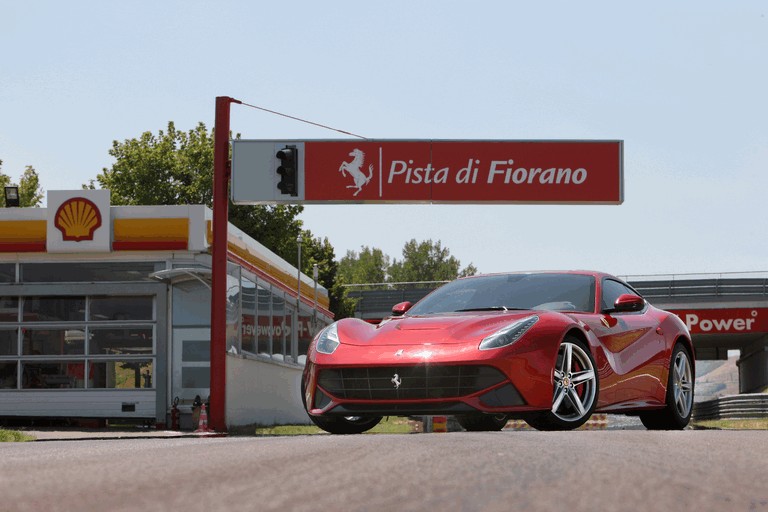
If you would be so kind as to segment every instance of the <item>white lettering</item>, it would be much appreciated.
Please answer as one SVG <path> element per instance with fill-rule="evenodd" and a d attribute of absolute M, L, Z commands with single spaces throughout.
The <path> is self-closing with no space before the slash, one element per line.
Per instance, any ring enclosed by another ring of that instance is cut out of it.
<path fill-rule="evenodd" d="M 547 168 L 542 174 L 539 181 L 542 184 L 553 184 L 554 182 L 556 168 Z"/>
<path fill-rule="evenodd" d="M 688 330 L 690 330 L 693 326 L 698 324 L 699 320 L 698 316 L 694 314 L 686 314 L 685 322 Z"/>
<path fill-rule="evenodd" d="M 501 170 L 503 169 L 497 169 L 497 165 L 505 165 L 508 163 L 513 163 L 513 161 L 495 161 L 495 160 L 491 162 L 491 167 L 489 172 L 488 177 L 487 183 L 491 184 L 494 180 L 495 174 L 506 174 L 504 182 L 506 184 L 508 184 L 510 179 L 510 173 L 511 169 Z"/>
<path fill-rule="evenodd" d="M 712 324 L 716 330 L 725 330 L 730 329 L 731 325 L 735 322 L 732 318 L 727 320 L 712 320 Z"/>
<path fill-rule="evenodd" d="M 514 171 L 512 177 L 512 181 L 516 184 L 521 184 L 526 182 L 527 178 L 527 169 L 523 168 L 519 168 Z"/>
<path fill-rule="evenodd" d="M 587 177 L 587 173 L 586 169 L 582 168 L 579 168 L 574 171 L 573 178 L 573 183 L 579 185 L 583 183 L 586 179 Z"/>
<path fill-rule="evenodd" d="M 402 161 L 392 161 L 392 162 L 388 179 L 388 183 L 390 184 L 393 182 L 394 176 L 402 174 L 406 172 L 408 166 L 406 162 Z M 397 169 L 399 165 L 400 169 Z"/>
<path fill-rule="evenodd" d="M 456 183 L 469 183 L 471 178 L 472 173 L 472 169 L 473 161 L 470 157 L 467 166 L 459 170 L 456 175 Z M 480 161 L 474 161 L 478 163 Z M 475 173 L 477 170 L 475 168 Z"/>
<path fill-rule="evenodd" d="M 690 331 L 695 325 L 703 332 L 708 332 L 712 331 L 719 332 L 723 332 L 731 330 L 738 331 L 751 331 L 756 319 L 754 318 L 706 319 L 702 320 L 696 314 L 690 313 L 685 315 L 684 322 Z"/>
<path fill-rule="evenodd" d="M 542 172 L 542 168 L 530 168 L 527 183 L 529 184 L 533 183 L 534 179 L 535 179 L 536 175 Z"/>
<path fill-rule="evenodd" d="M 563 168 L 557 170 L 557 174 L 556 183 L 560 184 L 562 179 L 564 178 L 565 179 L 564 183 L 566 184 L 570 183 L 571 176 L 571 172 L 572 172 L 570 168 L 561 169 Z"/>

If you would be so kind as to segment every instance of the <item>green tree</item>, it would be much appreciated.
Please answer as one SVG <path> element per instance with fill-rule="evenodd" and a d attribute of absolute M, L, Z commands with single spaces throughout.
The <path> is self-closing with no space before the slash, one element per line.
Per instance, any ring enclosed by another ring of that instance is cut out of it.
<path fill-rule="evenodd" d="M 460 271 L 460 261 L 450 254 L 449 248 L 442 247 L 440 239 L 436 242 L 429 240 L 418 243 L 414 238 L 405 244 L 402 252 L 403 260 L 394 260 L 390 268 L 390 281 L 395 282 L 436 281 L 445 281 L 477 273 L 477 268 L 470 264 Z"/>
<path fill-rule="evenodd" d="M 339 277 L 338 271 L 339 265 L 336 260 L 334 250 L 327 238 L 314 238 L 310 230 L 304 230 L 302 234 L 302 271 L 312 277 L 314 265 L 318 264 L 318 281 L 329 290 L 330 308 L 338 319 L 350 316 L 354 313 L 355 302 L 347 297 L 346 288 L 342 287 L 343 282 Z"/>
<path fill-rule="evenodd" d="M 104 168 L 95 180 L 101 188 L 110 189 L 112 205 L 129 205 L 212 204 L 214 135 L 202 122 L 187 132 L 177 130 L 173 122 L 169 122 L 166 130 L 161 130 L 156 134 L 145 132 L 138 138 L 114 141 L 109 153 L 115 160 L 111 168 Z M 336 264 L 332 246 L 328 241 L 314 238 L 309 231 L 302 231 L 302 223 L 298 216 L 303 210 L 301 205 L 247 206 L 230 204 L 228 221 L 293 265 L 297 265 L 297 237 L 301 232 L 304 240 L 303 245 L 302 271 L 312 276 L 312 265 L 317 262 L 320 273 L 319 282 L 329 290 L 332 311 L 338 315 L 345 315 L 349 307 L 343 288 L 336 286 Z M 93 180 L 83 188 L 96 188 Z"/>
<path fill-rule="evenodd" d="M 362 246 L 359 253 L 349 250 L 339 263 L 339 278 L 346 284 L 384 283 L 387 279 L 390 265 L 390 258 L 381 249 Z"/>
<path fill-rule="evenodd" d="M 202 122 L 187 132 L 177 130 L 173 122 L 169 122 L 167 131 L 159 130 L 157 135 L 146 131 L 138 138 L 114 141 L 109 154 L 116 159 L 111 168 L 104 168 L 96 178 L 100 187 L 111 191 L 111 203 L 117 205 L 150 205 L 201 204 L 212 206 L 213 156 L 213 135 Z M 252 206 L 230 205 L 229 218 L 230 222 L 283 258 L 295 263 L 296 238 L 301 229 L 301 222 L 297 217 L 304 207 L 291 205 L 265 206 Z M 95 187 L 93 181 L 84 188 Z"/>
<path fill-rule="evenodd" d="M 31 165 L 27 165 L 21 177 L 18 185 L 19 189 L 19 197 L 20 207 L 39 207 L 42 201 L 43 195 L 43 191 L 39 182 L 39 177 L 36 171 Z M 16 184 L 11 182 L 11 177 L 0 171 L 0 187 L 10 186 Z M 5 207 L 5 196 L 3 193 L 0 199 L 0 207 Z M 0 160 L 0 169 L 2 168 L 2 160 Z"/>
<path fill-rule="evenodd" d="M 111 203 L 117 205 L 212 204 L 213 146 L 213 137 L 202 122 L 189 132 L 177 131 L 173 122 L 169 122 L 167 131 L 160 130 L 157 135 L 146 131 L 138 138 L 114 141 L 109 153 L 116 160 L 110 169 L 104 168 L 96 178 L 100 186 L 111 190 Z"/>

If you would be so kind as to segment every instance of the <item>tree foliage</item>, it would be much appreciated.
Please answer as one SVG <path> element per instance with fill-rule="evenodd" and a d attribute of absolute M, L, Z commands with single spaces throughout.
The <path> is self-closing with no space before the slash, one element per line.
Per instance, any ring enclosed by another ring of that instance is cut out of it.
<path fill-rule="evenodd" d="M 355 303 L 346 296 L 346 290 L 342 285 L 343 281 L 338 277 L 339 265 L 336 260 L 334 249 L 327 238 L 322 239 L 313 237 L 311 231 L 304 229 L 302 237 L 302 271 L 312 277 L 314 264 L 318 264 L 318 280 L 329 290 L 330 308 L 338 319 L 350 316 L 354 313 Z"/>
<path fill-rule="evenodd" d="M 39 207 L 43 198 L 43 191 L 40 185 L 39 177 L 35 169 L 31 165 L 27 165 L 18 183 L 20 207 Z M 0 187 L 17 185 L 11 181 L 11 177 L 5 174 L 0 170 Z M 0 206 L 5 208 L 5 195 L 0 196 Z M 0 169 L 2 168 L 2 160 L 0 160 Z"/>
<path fill-rule="evenodd" d="M 116 160 L 111 168 L 104 168 L 96 178 L 99 187 L 111 190 L 111 203 L 118 205 L 153 205 L 198 204 L 212 205 L 214 135 L 202 122 L 187 132 L 177 130 L 173 122 L 169 122 L 166 130 L 159 130 L 157 134 L 145 132 L 136 138 L 113 142 L 109 154 Z M 318 263 L 320 283 L 329 290 L 332 311 L 339 316 L 349 315 L 349 301 L 345 299 L 344 290 L 336 284 L 337 265 L 333 249 L 327 239 L 315 238 L 309 230 L 302 230 L 302 223 L 298 216 L 304 209 L 300 205 L 248 206 L 230 204 L 229 221 L 250 236 L 293 265 L 297 266 L 298 248 L 297 239 L 300 232 L 303 238 L 301 267 L 304 273 L 312 275 L 313 264 Z M 92 181 L 84 188 L 94 188 L 96 184 Z"/>
<path fill-rule="evenodd" d="M 348 251 L 339 264 L 339 276 L 346 284 L 391 283 L 435 281 L 447 281 L 477 273 L 477 268 L 471 264 L 461 270 L 461 262 L 450 254 L 449 249 L 442 246 L 441 241 L 426 240 L 421 242 L 412 239 L 404 244 L 401 260 L 394 259 L 390 264 L 390 258 L 377 248 L 361 247 L 361 252 Z"/>
<path fill-rule="evenodd" d="M 396 282 L 435 281 L 446 281 L 476 273 L 477 269 L 471 264 L 460 271 L 460 261 L 450 254 L 449 248 L 442 247 L 441 241 L 434 242 L 430 239 L 420 242 L 412 239 L 405 243 L 402 252 L 403 260 L 394 260 L 389 270 L 391 281 Z"/>
<path fill-rule="evenodd" d="M 381 249 L 362 246 L 359 253 L 349 250 L 339 263 L 339 277 L 344 283 L 351 284 L 374 283 L 382 283 L 387 280 L 388 272 L 390 265 L 390 260 L 389 256 L 385 255 Z"/>

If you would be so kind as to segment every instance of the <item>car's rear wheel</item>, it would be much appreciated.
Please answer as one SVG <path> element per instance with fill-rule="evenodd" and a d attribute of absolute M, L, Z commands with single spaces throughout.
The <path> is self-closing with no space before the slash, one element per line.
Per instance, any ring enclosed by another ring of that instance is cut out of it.
<path fill-rule="evenodd" d="M 554 386 L 552 406 L 550 410 L 526 418 L 526 423 L 539 430 L 569 430 L 577 428 L 585 423 L 591 416 L 597 404 L 598 388 L 598 378 L 593 357 L 587 345 L 578 338 L 571 336 L 566 336 L 559 348 L 554 371 Z"/>
<path fill-rule="evenodd" d="M 641 413 L 640 418 L 644 426 L 650 430 L 680 430 L 686 427 L 689 423 L 693 407 L 694 387 L 694 380 L 690 354 L 682 343 L 677 343 L 672 354 L 669 372 L 666 399 L 666 405 L 663 409 Z"/>
<path fill-rule="evenodd" d="M 456 418 L 461 427 L 468 431 L 500 431 L 507 424 L 508 418 L 507 414 L 492 414 L 478 413 L 476 414 L 471 414 L 456 416 Z"/>
<path fill-rule="evenodd" d="M 359 434 L 367 431 L 373 428 L 382 420 L 382 416 L 360 416 L 338 417 L 323 417 L 310 415 L 310 419 L 319 427 L 323 430 L 332 434 Z"/>

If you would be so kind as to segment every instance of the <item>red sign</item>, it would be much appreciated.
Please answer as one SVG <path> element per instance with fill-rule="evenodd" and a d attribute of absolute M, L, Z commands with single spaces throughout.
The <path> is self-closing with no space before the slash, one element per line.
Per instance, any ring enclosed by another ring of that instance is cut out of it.
<path fill-rule="evenodd" d="M 306 141 L 304 145 L 304 201 L 311 202 L 364 203 L 368 202 L 501 203 L 596 203 L 619 204 L 623 201 L 622 160 L 622 141 Z"/>
<path fill-rule="evenodd" d="M 682 319 L 692 334 L 732 334 L 763 333 L 768 332 L 768 308 L 739 308 L 735 309 L 714 309 L 678 310 L 670 311 Z"/>

